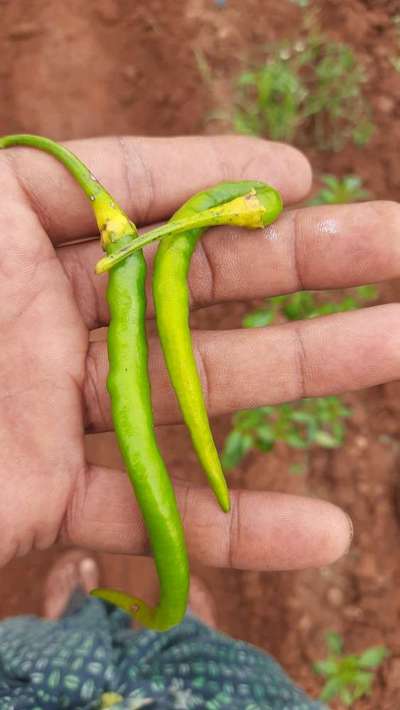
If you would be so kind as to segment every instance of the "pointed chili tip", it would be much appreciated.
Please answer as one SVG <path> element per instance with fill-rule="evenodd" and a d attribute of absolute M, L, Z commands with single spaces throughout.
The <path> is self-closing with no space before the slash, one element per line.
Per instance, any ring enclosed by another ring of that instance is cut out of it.
<path fill-rule="evenodd" d="M 224 513 L 229 513 L 231 509 L 231 505 L 229 497 L 227 500 L 220 500 L 220 506 Z"/>
<path fill-rule="evenodd" d="M 223 487 L 219 486 L 218 487 L 212 486 L 215 495 L 218 501 L 219 505 L 223 512 L 227 513 L 230 512 L 231 508 L 230 493 L 224 479 L 223 483 Z"/>

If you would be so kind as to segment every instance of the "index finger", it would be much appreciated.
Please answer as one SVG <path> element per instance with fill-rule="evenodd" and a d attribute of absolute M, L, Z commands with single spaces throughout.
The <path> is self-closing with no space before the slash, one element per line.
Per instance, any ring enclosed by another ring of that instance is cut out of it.
<path fill-rule="evenodd" d="M 116 199 L 134 221 L 141 225 L 167 217 L 192 194 L 211 185 L 226 180 L 254 179 L 267 182 L 280 191 L 285 202 L 292 203 L 300 200 L 309 192 L 311 181 L 311 171 L 308 161 L 298 150 L 286 145 L 243 136 L 194 136 L 170 138 L 111 137 L 68 142 L 67 147 L 77 154 Z M 96 226 L 90 205 L 79 187 L 63 166 L 49 156 L 31 149 L 18 147 L 5 150 L 0 155 L 0 175 L 4 166 L 4 179 L 14 180 L 17 195 L 28 201 L 52 240 L 56 244 L 91 236 L 96 233 Z"/>

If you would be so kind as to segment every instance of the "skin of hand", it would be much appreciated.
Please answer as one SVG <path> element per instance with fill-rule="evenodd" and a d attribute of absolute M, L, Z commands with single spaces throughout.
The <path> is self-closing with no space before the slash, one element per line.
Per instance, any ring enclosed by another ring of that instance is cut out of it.
<path fill-rule="evenodd" d="M 110 408 L 105 386 L 107 361 L 106 342 L 90 342 L 90 331 L 107 324 L 106 276 L 96 276 L 93 267 L 102 254 L 90 206 L 72 178 L 49 156 L 19 147 L 0 154 L 0 281 L 2 346 L 0 352 L 0 565 L 16 556 L 60 542 L 106 551 L 146 554 L 146 534 L 125 473 L 86 463 L 84 452 L 84 433 L 111 429 Z M 306 289 L 346 287 L 393 278 L 400 272 L 400 209 L 395 202 L 373 202 L 355 205 L 287 209 L 273 226 L 245 236 L 229 227 L 210 231 L 198 245 L 191 264 L 190 285 L 193 308 L 220 301 L 243 300 Z M 252 330 L 194 333 L 194 343 L 210 415 L 308 396 L 320 396 L 396 380 L 400 373 L 400 305 L 390 304 L 311 320 Z M 167 218 L 190 195 L 222 180 L 256 179 L 270 183 L 280 191 L 287 207 L 306 197 L 312 178 L 307 160 L 293 148 L 249 138 L 228 136 L 163 139 L 109 138 L 72 142 L 69 146 L 91 168 L 138 225 L 145 226 Z M 176 485 L 190 556 L 207 564 L 257 570 L 302 568 L 329 564 L 349 549 L 352 527 L 346 514 L 329 502 L 268 492 L 232 490 L 232 510 L 228 515 L 220 511 L 210 490 L 178 480 Z M 151 343 L 150 365 L 156 422 L 160 425 L 177 421 L 179 414 L 156 341 Z M 154 247 L 145 251 L 151 268 Z"/>

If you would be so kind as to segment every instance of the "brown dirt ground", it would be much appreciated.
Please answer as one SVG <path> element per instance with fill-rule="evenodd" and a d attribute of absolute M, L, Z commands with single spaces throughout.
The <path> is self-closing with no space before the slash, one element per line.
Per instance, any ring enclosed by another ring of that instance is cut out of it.
<path fill-rule="evenodd" d="M 204 118 L 217 101 L 229 99 L 229 79 L 258 45 L 297 31 L 300 11 L 287 0 L 228 1 L 223 11 L 210 0 L 141 1 L 115 0 L 52 2 L 45 0 L 0 0 L 0 134 L 21 131 L 43 133 L 57 139 L 119 133 L 171 135 L 216 130 Z M 323 633 L 332 627 L 344 635 L 349 650 L 360 650 L 371 644 L 385 643 L 393 654 L 378 675 L 373 697 L 356 705 L 365 710 L 394 710 L 400 706 L 400 592 L 399 525 L 397 511 L 400 500 L 397 478 L 400 438 L 400 383 L 394 383 L 345 397 L 354 412 L 345 446 L 338 451 L 312 451 L 307 476 L 291 476 L 287 473 L 290 454 L 283 446 L 267 456 L 253 454 L 232 476 L 232 485 L 303 493 L 328 499 L 346 508 L 355 523 L 355 540 L 348 556 L 330 568 L 292 573 L 256 573 L 206 569 L 196 570 L 211 584 L 217 599 L 221 629 L 270 651 L 299 683 L 316 697 L 320 686 L 309 664 L 324 655 Z M 377 130 L 370 146 L 362 151 L 349 147 L 339 155 L 309 153 L 316 170 L 340 174 L 352 172 L 361 175 L 370 191 L 378 197 L 399 199 L 400 173 L 397 151 L 400 140 L 400 76 L 391 66 L 390 57 L 400 53 L 392 18 L 400 9 L 399 0 L 325 0 L 322 5 L 322 26 L 353 45 L 367 66 L 370 80 L 368 87 Z M 2 615 L 39 611 L 43 576 L 59 551 L 33 554 L 8 566 L 1 574 L 0 607 Z M 160 434 L 165 455 L 178 475 L 197 467 L 185 433 L 181 427 L 167 427 Z M 248 306 L 238 304 L 232 307 L 218 306 L 196 315 L 195 325 L 236 326 Z M 113 461 L 117 455 L 111 436 L 88 438 L 90 458 Z M 199 76 L 194 50 L 203 52 L 215 79 L 209 86 Z M 213 426 L 220 446 L 229 428 L 229 419 L 221 417 Z M 382 301 L 398 300 L 399 288 L 395 282 L 382 288 Z M 121 575 L 127 560 L 102 558 L 103 565 Z"/>

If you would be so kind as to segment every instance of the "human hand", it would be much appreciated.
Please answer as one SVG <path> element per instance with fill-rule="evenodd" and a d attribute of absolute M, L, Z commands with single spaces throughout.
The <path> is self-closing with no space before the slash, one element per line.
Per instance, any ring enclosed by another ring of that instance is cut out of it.
<path fill-rule="evenodd" d="M 111 430 L 110 408 L 105 387 L 107 358 L 105 342 L 89 343 L 89 331 L 108 323 L 105 290 L 107 278 L 94 275 L 94 266 L 101 253 L 98 241 L 70 244 L 97 233 L 89 205 L 69 174 L 46 155 L 16 148 L 0 155 L 1 274 L 0 431 L 0 560 L 3 564 L 17 555 L 61 541 L 100 550 L 143 554 L 147 548 L 145 531 L 125 473 L 86 463 L 84 452 L 84 432 Z M 396 203 L 383 202 L 349 206 L 327 206 L 289 211 L 264 232 L 240 234 L 223 228 L 206 234 L 193 257 L 190 282 L 194 307 L 222 301 L 249 299 L 307 288 L 345 287 L 395 277 L 400 267 L 398 236 L 400 213 Z M 195 332 L 194 342 L 211 415 L 307 396 L 317 396 L 376 384 L 399 378 L 398 305 L 390 305 L 263 329 L 220 332 Z M 287 146 L 238 137 L 165 139 L 104 139 L 76 142 L 71 146 L 140 226 L 165 218 L 194 192 L 222 180 L 249 179 L 264 180 L 280 190 L 287 205 L 304 197 L 310 187 L 310 170 L 303 156 Z M 176 490 L 184 521 L 190 555 L 208 564 L 251 569 L 290 569 L 328 564 L 346 551 L 351 535 L 347 516 L 330 503 L 275 493 L 232 491 L 232 511 L 229 515 L 220 512 L 210 491 L 178 480 Z M 156 421 L 159 425 L 178 421 L 178 413 L 156 342 L 152 344 L 150 361 Z"/>

